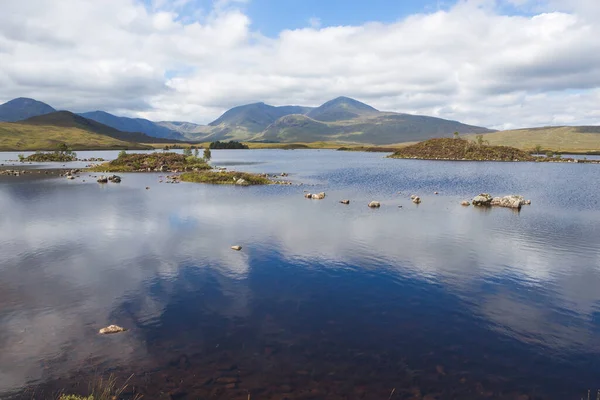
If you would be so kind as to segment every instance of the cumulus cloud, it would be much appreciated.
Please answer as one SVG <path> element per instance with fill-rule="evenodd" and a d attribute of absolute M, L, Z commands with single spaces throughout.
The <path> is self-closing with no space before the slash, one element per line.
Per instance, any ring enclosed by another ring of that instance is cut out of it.
<path fill-rule="evenodd" d="M 194 0 L 156 0 L 145 5 L 135 0 L 107 0 L 103 2 L 33 0 L 25 2 L 7 2 L 0 17 L 0 79 L 3 89 L 1 101 L 20 96 L 35 97 L 54 106 L 79 111 L 102 109 L 120 114 L 163 120 L 188 120 L 205 124 L 231 106 L 262 100 L 274 104 L 317 105 L 339 95 L 351 96 L 385 110 L 424 114 L 497 128 L 560 124 L 599 124 L 600 118 L 595 106 L 600 98 L 600 43 L 594 39 L 600 35 L 600 4 L 594 0 L 462 0 L 448 8 L 412 15 L 390 24 L 373 22 L 355 26 L 320 26 L 314 18 L 307 28 L 281 31 L 276 37 L 267 37 L 253 29 L 250 17 L 239 7 L 246 1 L 217 0 L 210 9 L 202 9 Z M 506 6 L 523 12 L 509 14 L 503 12 Z"/>

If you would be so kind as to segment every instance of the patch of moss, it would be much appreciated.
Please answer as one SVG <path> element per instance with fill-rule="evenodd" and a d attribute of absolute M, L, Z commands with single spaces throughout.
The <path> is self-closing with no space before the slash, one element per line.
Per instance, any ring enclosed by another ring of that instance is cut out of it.
<path fill-rule="evenodd" d="M 177 171 L 210 170 L 211 166 L 202 159 L 194 156 L 186 156 L 181 154 L 169 152 L 156 152 L 147 154 L 133 153 L 129 154 L 125 153 L 120 154 L 118 158 L 112 161 L 91 168 L 90 171 L 105 172 L 137 172 L 158 171 L 162 172 Z"/>
<path fill-rule="evenodd" d="M 196 171 L 194 172 L 187 172 L 180 175 L 181 181 L 188 182 L 212 184 L 235 184 L 240 178 L 246 181 L 248 185 L 264 185 L 271 184 L 274 182 L 261 175 L 242 172 L 228 171 Z"/>

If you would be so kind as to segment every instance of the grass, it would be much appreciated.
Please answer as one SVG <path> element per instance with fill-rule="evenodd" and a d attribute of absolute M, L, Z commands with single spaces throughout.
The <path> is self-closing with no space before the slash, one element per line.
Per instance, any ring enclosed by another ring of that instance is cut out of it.
<path fill-rule="evenodd" d="M 137 143 L 123 141 L 106 136 L 89 132 L 82 129 L 69 127 L 46 126 L 30 125 L 15 123 L 2 123 L 0 125 L 0 151 L 25 151 L 52 150 L 56 149 L 57 145 L 62 143 L 67 144 L 72 150 L 98 150 L 121 149 L 147 149 L 151 147 Z"/>
<path fill-rule="evenodd" d="M 186 156 L 181 154 L 170 152 L 157 152 L 148 154 L 133 153 L 129 154 L 125 153 L 119 155 L 117 159 L 99 165 L 90 169 L 91 171 L 104 172 L 135 172 L 158 171 L 164 172 L 173 171 L 207 170 L 212 168 L 204 160 L 193 156 Z"/>
<path fill-rule="evenodd" d="M 260 175 L 242 172 L 228 171 L 219 172 L 215 171 L 197 171 L 195 172 L 187 172 L 180 175 L 180 179 L 185 182 L 189 182 L 211 184 L 235 184 L 238 179 L 243 179 L 250 185 L 265 185 L 273 183 L 271 180 Z"/>
<path fill-rule="evenodd" d="M 105 379 L 101 377 L 93 381 L 90 385 L 89 389 L 90 395 L 85 396 L 70 394 L 64 394 L 59 397 L 59 400 L 109 400 L 118 399 L 125 391 L 129 387 L 129 382 L 133 376 L 132 375 L 126 380 L 124 384 L 120 386 L 117 384 L 117 380 L 115 376 L 111 374 L 108 378 Z M 141 396 L 137 395 L 132 398 L 136 400 L 141 399 Z"/>
<path fill-rule="evenodd" d="M 600 127 L 547 127 L 543 128 L 537 128 L 513 130 L 496 132 L 485 134 L 484 137 L 491 145 L 501 145 L 514 147 L 526 151 L 533 151 L 537 145 L 541 147 L 543 153 L 550 151 L 557 153 L 567 153 L 596 154 L 600 153 Z M 473 135 L 468 135 L 463 138 L 472 139 Z"/>
<path fill-rule="evenodd" d="M 497 161 L 535 161 L 536 158 L 532 156 L 528 153 L 515 148 L 504 146 L 495 146 L 483 144 L 479 144 L 463 139 L 430 139 L 401 149 L 397 151 L 389 157 L 396 158 L 439 159 L 446 160 Z"/>

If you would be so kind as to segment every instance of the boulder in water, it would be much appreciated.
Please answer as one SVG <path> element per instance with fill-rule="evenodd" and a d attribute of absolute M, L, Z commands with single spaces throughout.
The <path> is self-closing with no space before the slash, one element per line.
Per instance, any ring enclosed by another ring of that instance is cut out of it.
<path fill-rule="evenodd" d="M 412 202 L 416 204 L 420 204 L 421 202 L 421 200 L 419 196 L 415 196 L 412 200 Z"/>
<path fill-rule="evenodd" d="M 523 196 L 517 195 L 508 195 L 510 196 L 498 197 L 494 197 L 490 204 L 493 206 L 497 206 L 518 209 L 520 209 L 526 202 Z"/>
<path fill-rule="evenodd" d="M 465 200 L 461 202 L 461 205 L 464 206 L 470 206 L 471 203 L 469 201 Z"/>
<path fill-rule="evenodd" d="M 242 246 L 236 245 L 232 246 L 231 245 L 231 249 L 236 251 L 240 251 L 242 250 Z"/>
<path fill-rule="evenodd" d="M 343 204 L 347 205 L 350 204 L 350 200 L 341 200 L 340 203 Z"/>
<path fill-rule="evenodd" d="M 110 325 L 110 326 L 103 328 L 99 330 L 99 334 L 113 334 L 122 332 L 126 331 L 126 329 L 122 327 L 115 325 Z"/>
<path fill-rule="evenodd" d="M 373 208 L 379 208 L 381 206 L 380 202 L 376 201 L 371 201 L 368 205 L 368 207 Z"/>
<path fill-rule="evenodd" d="M 102 175 L 101 177 L 97 179 L 97 182 L 100 183 L 108 183 L 108 178 L 106 176 Z"/>
<path fill-rule="evenodd" d="M 475 206 L 490 206 L 493 199 L 491 195 L 486 193 L 482 193 L 472 199 L 472 204 Z"/>

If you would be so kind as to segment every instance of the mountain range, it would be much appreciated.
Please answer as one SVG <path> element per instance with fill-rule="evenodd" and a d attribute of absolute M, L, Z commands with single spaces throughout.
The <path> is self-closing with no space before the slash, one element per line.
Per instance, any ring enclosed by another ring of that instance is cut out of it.
<path fill-rule="evenodd" d="M 284 143 L 326 141 L 372 144 L 380 145 L 423 140 L 436 137 L 448 136 L 457 131 L 463 134 L 488 133 L 489 129 L 434 117 L 380 111 L 366 104 L 347 97 L 338 97 L 318 107 L 291 106 L 274 106 L 263 103 L 255 103 L 232 108 L 214 121 L 206 125 L 177 121 L 151 121 L 146 119 L 121 117 L 102 111 L 94 111 L 76 114 L 65 111 L 57 111 L 51 106 L 33 99 L 19 98 L 0 105 L 0 121 L 53 126 L 73 126 L 122 140 L 137 142 L 192 141 L 198 142 L 235 140 L 246 141 L 280 142 Z"/>

